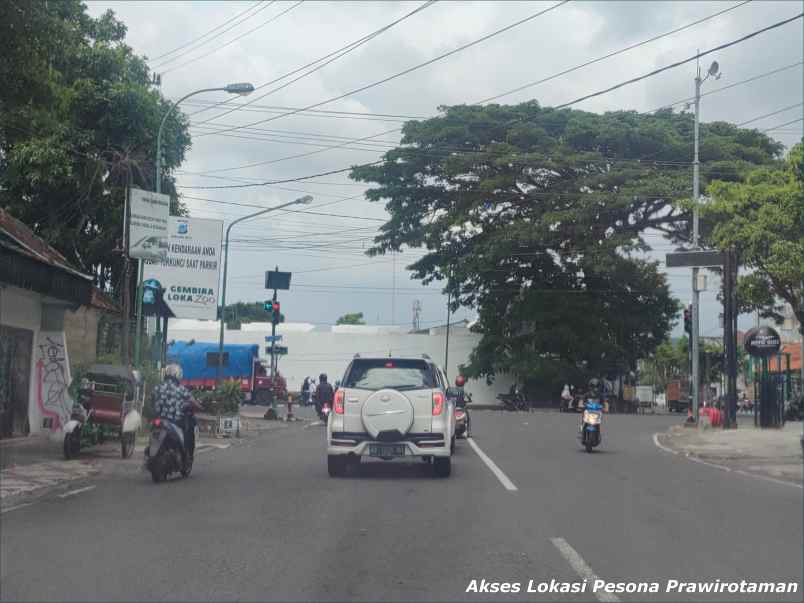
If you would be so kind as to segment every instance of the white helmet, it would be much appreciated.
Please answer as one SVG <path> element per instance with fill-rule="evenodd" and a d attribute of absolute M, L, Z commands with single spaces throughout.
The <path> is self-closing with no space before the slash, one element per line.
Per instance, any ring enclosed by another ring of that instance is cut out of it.
<path fill-rule="evenodd" d="M 174 363 L 166 365 L 165 370 L 165 378 L 171 377 L 177 380 L 181 380 L 183 376 L 183 372 L 181 366 Z"/>

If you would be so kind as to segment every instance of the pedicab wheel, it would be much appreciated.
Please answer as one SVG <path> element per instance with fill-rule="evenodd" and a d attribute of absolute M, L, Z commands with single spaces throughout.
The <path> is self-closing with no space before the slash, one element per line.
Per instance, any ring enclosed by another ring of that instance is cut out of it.
<path fill-rule="evenodd" d="M 456 436 L 453 436 L 451 440 L 450 448 L 450 452 L 454 454 L 455 450 L 456 442 Z"/>
<path fill-rule="evenodd" d="M 165 479 L 165 477 L 162 473 L 158 468 L 153 468 L 152 470 L 151 468 L 151 473 L 152 481 L 155 483 L 159 483 Z"/>
<path fill-rule="evenodd" d="M 135 432 L 128 432 L 122 434 L 121 439 L 121 458 L 126 459 L 131 458 L 135 450 L 136 436 Z"/>
<path fill-rule="evenodd" d="M 591 443 L 587 443 L 585 446 L 585 448 L 587 453 L 591 453 L 593 451 L 593 447 Z"/>
<path fill-rule="evenodd" d="M 64 450 L 64 456 L 66 460 L 71 460 L 76 458 L 80 452 L 80 431 L 76 430 L 65 435 L 63 448 Z"/>

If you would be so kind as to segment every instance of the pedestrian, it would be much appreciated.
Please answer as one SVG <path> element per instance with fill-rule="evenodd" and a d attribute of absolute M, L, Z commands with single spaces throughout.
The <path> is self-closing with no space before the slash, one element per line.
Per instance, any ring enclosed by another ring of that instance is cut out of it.
<path fill-rule="evenodd" d="M 309 391 L 309 403 L 310 405 L 314 404 L 317 386 L 314 378 L 310 378 Z"/>
<path fill-rule="evenodd" d="M 310 387 L 310 378 L 305 376 L 302 386 L 301 390 L 302 402 L 303 405 L 309 405 Z"/>

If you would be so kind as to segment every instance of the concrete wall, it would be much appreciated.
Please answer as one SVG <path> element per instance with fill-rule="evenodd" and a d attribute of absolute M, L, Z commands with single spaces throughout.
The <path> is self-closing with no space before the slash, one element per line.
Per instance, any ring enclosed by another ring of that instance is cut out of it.
<path fill-rule="evenodd" d="M 59 433 L 69 415 L 72 403 L 67 392 L 71 377 L 66 343 L 63 331 L 42 331 L 43 307 L 60 302 L 26 290 L 3 285 L 0 289 L 0 324 L 33 332 L 28 402 L 28 414 L 31 434 L 45 432 L 55 437 L 60 437 Z"/>
<path fill-rule="evenodd" d="M 77 365 L 86 365 L 94 363 L 97 357 L 98 327 L 100 315 L 98 310 L 87 306 L 83 306 L 74 312 L 67 309 L 64 314 L 64 330 L 66 338 L 66 344 L 70 351 L 70 361 Z"/>
<path fill-rule="evenodd" d="M 388 355 L 419 356 L 426 353 L 439 365 L 444 365 L 445 337 L 441 335 L 390 334 L 386 333 L 362 334 L 357 331 L 349 333 L 325 331 L 300 332 L 290 327 L 284 332 L 280 324 L 277 332 L 284 336 L 280 344 L 289 347 L 289 354 L 279 359 L 279 370 L 287 378 L 289 390 L 299 390 L 305 376 L 314 376 L 317 380 L 320 373 L 326 373 L 331 382 L 341 378 L 350 360 L 358 353 L 364 356 L 384 356 Z M 458 365 L 468 363 L 469 355 L 479 340 L 479 336 L 464 329 L 451 329 L 449 353 L 448 376 L 451 382 L 458 375 Z M 507 392 L 512 382 L 509 377 L 498 377 L 492 386 L 487 386 L 484 380 L 467 382 L 467 390 L 472 393 L 475 402 L 490 403 L 496 402 L 496 394 Z M 211 323 L 190 329 L 172 327 L 172 320 L 169 329 L 169 338 L 179 341 L 218 342 L 218 337 L 214 329 L 217 323 Z M 224 342 L 234 344 L 259 344 L 261 357 L 266 358 L 264 337 L 271 331 L 254 331 L 226 330 Z M 191 325 L 176 325 L 184 327 Z"/>

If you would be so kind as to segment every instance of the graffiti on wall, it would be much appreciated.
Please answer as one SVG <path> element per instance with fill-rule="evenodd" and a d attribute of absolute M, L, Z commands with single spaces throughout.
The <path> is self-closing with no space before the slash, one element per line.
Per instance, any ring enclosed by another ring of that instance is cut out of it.
<path fill-rule="evenodd" d="M 63 334 L 45 333 L 39 333 L 38 355 L 36 364 L 37 386 L 37 403 L 42 416 L 42 426 L 54 430 L 59 430 L 69 419 L 73 403 L 68 393 L 69 381 L 69 368 L 67 361 Z"/>

